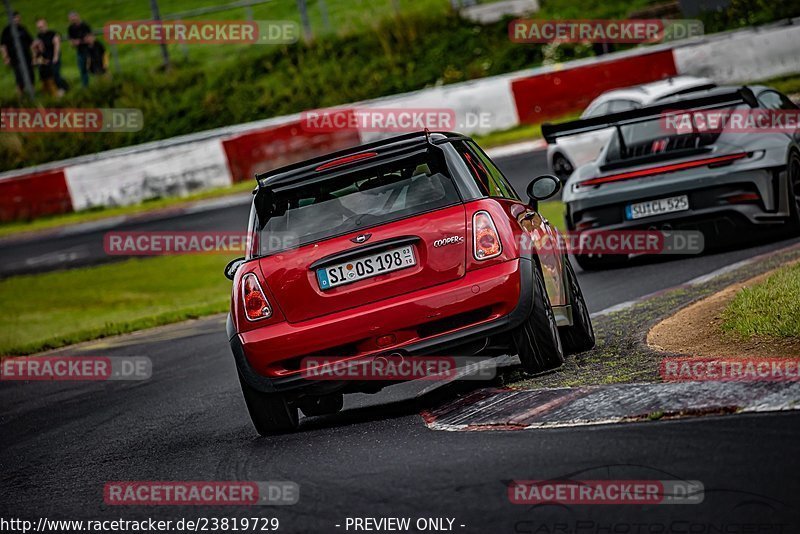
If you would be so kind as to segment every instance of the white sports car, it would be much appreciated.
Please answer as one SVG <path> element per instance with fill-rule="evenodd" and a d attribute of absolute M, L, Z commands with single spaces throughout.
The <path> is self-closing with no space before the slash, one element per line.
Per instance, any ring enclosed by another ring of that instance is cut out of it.
<path fill-rule="evenodd" d="M 592 101 L 579 118 L 583 119 L 635 109 L 655 103 L 663 99 L 690 92 L 712 88 L 716 85 L 711 79 L 687 76 L 679 76 L 656 82 L 620 89 L 606 91 Z M 576 168 L 597 158 L 601 150 L 613 135 L 614 129 L 609 128 L 558 139 L 556 143 L 547 146 L 547 161 L 551 170 L 564 184 Z"/>

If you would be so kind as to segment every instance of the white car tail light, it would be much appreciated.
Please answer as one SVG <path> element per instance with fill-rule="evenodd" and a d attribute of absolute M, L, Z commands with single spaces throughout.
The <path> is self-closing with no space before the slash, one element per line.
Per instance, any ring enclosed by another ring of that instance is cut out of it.
<path fill-rule="evenodd" d="M 474 257 L 478 260 L 483 260 L 495 257 L 501 254 L 502 248 L 498 232 L 492 219 L 488 212 L 484 211 L 478 211 L 473 216 L 473 245 Z"/>
<path fill-rule="evenodd" d="M 246 318 L 250 321 L 255 321 L 267 318 L 272 315 L 271 307 L 265 295 L 255 274 L 249 273 L 244 275 L 241 281 L 243 300 Z"/>

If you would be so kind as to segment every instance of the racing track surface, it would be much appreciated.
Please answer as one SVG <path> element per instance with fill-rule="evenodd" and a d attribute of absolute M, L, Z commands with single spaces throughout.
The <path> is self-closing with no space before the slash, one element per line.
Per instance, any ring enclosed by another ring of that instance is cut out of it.
<path fill-rule="evenodd" d="M 748 532 L 742 524 L 761 524 L 760 532 L 800 532 L 800 462 L 795 448 L 800 435 L 800 413 L 731 416 L 538 431 L 444 432 L 427 429 L 417 412 L 453 394 L 444 390 L 416 399 L 417 384 L 398 385 L 377 395 L 348 397 L 344 411 L 332 417 L 305 419 L 298 434 L 258 439 L 246 414 L 224 332 L 223 318 L 214 317 L 62 350 L 63 354 L 151 357 L 153 378 L 142 382 L 75 383 L 0 383 L 0 473 L 2 477 L 1 517 L 86 519 L 275 516 L 281 520 L 281 532 L 343 532 L 346 517 L 455 517 L 455 532 L 572 532 L 606 534 L 620 532 Z M 235 480 L 290 480 L 300 484 L 300 502 L 295 506 L 267 508 L 177 508 L 111 507 L 103 504 L 102 487 L 106 481 L 145 480 Z M 505 485 L 509 480 L 557 478 L 676 479 L 700 480 L 705 486 L 705 502 L 696 505 L 628 506 L 523 506 L 510 504 Z M 578 273 L 592 312 L 597 311 L 691 279 L 788 243 L 784 241 L 686 259 L 648 263 L 605 272 Z M 500 162 L 518 186 L 532 157 L 520 157 Z M 243 215 L 229 222 L 226 210 L 201 215 L 205 222 L 238 228 Z M 618 523 L 618 530 L 607 530 L 610 521 Z"/>

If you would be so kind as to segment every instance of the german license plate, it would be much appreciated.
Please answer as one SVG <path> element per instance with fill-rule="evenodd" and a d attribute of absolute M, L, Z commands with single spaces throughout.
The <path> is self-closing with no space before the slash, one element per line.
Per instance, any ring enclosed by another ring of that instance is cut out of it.
<path fill-rule="evenodd" d="M 631 204 L 626 206 L 626 218 L 629 220 L 644 218 L 668 213 L 684 211 L 689 209 L 688 195 L 677 196 L 638 203 Z"/>
<path fill-rule="evenodd" d="M 337 286 L 361 280 L 416 265 L 416 261 L 412 245 L 402 247 L 390 249 L 382 252 L 327 267 L 321 268 L 316 271 L 319 286 L 323 291 Z"/>

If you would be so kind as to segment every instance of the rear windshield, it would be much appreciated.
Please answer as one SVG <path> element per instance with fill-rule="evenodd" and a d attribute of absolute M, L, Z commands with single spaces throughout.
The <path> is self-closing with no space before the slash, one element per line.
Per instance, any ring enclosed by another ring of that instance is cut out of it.
<path fill-rule="evenodd" d="M 328 179 L 307 182 L 286 188 L 262 188 L 255 198 L 256 228 L 258 234 L 257 255 L 265 255 L 365 228 L 459 203 L 460 198 L 442 157 L 438 151 L 429 151 L 405 159 L 350 172 L 334 174 Z"/>

